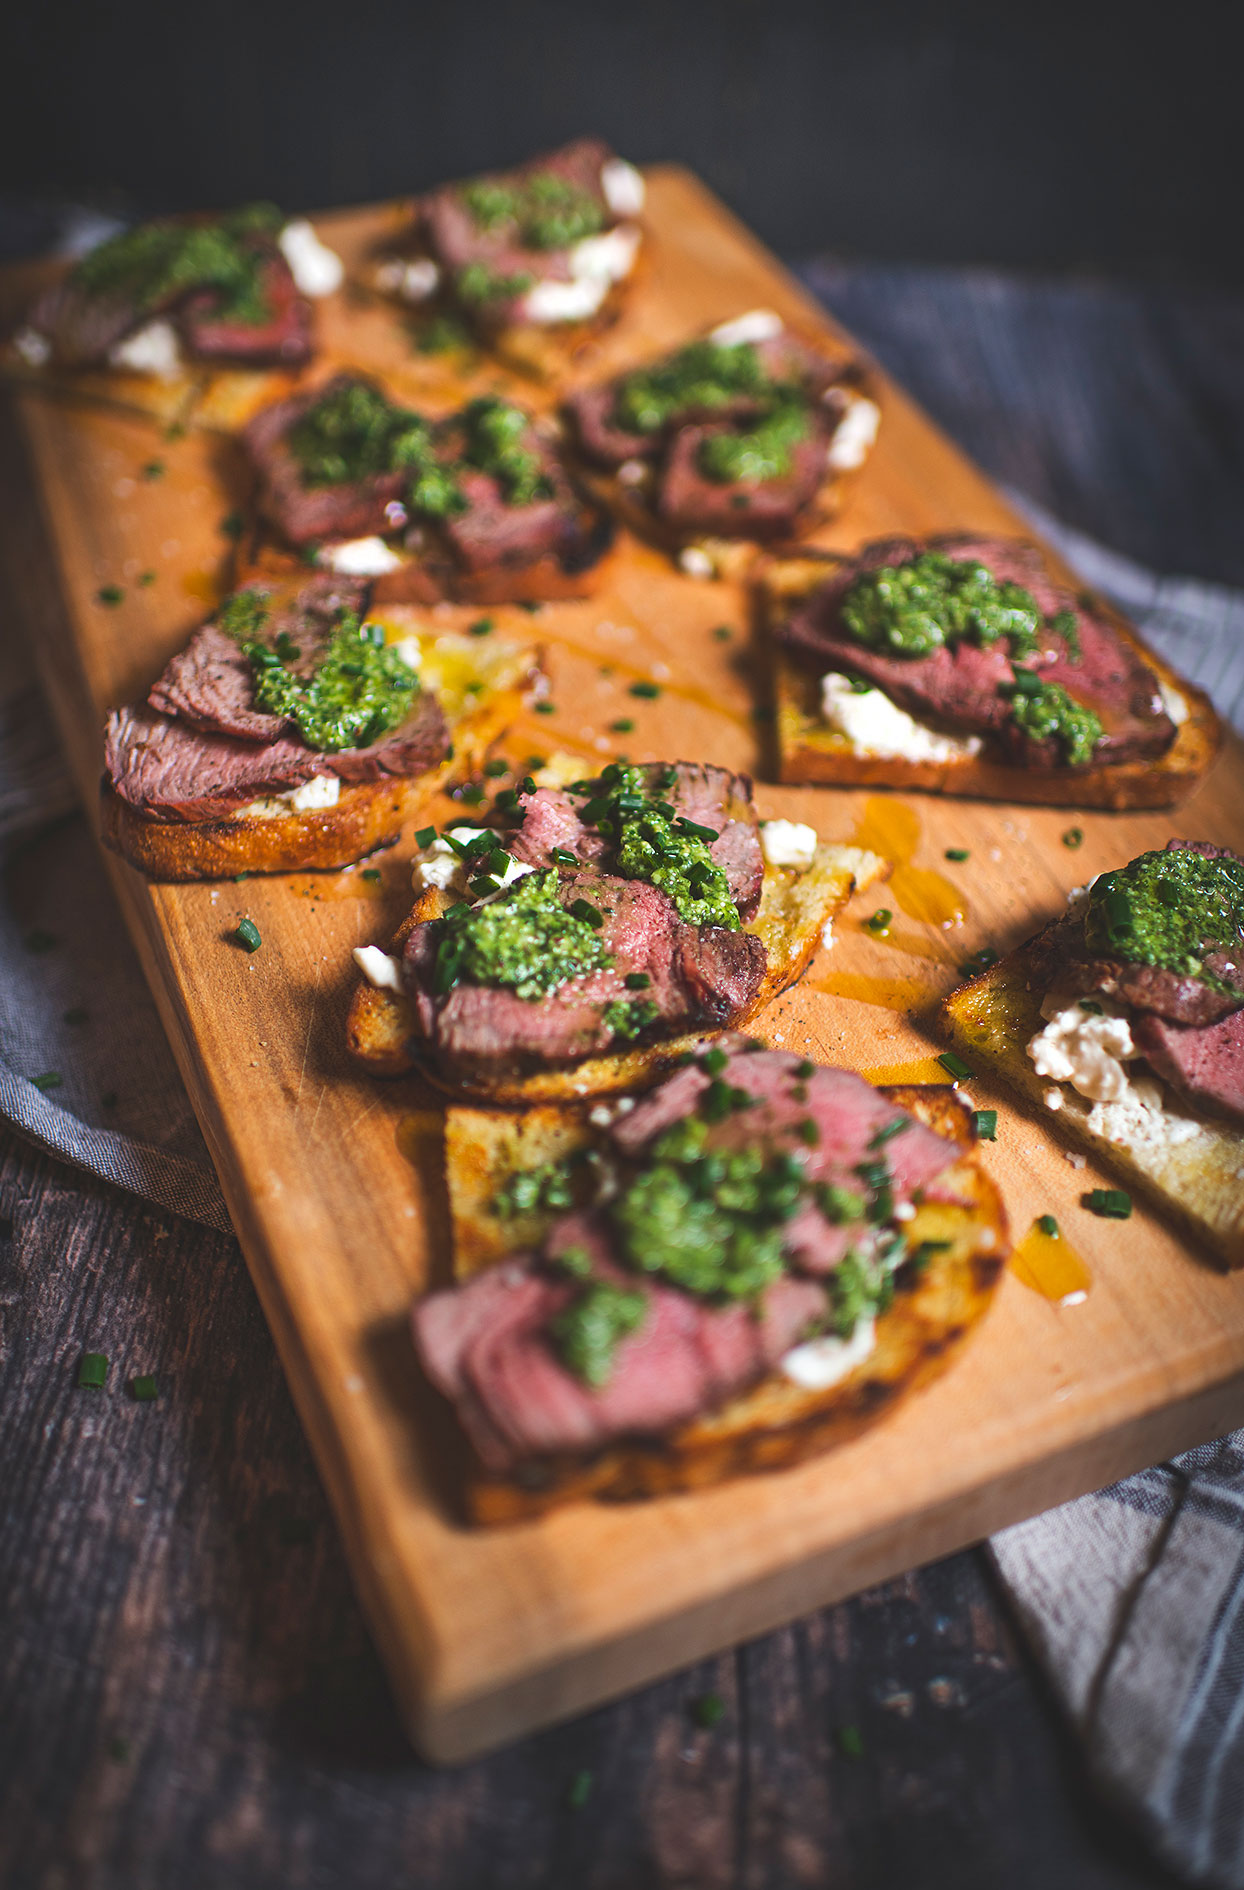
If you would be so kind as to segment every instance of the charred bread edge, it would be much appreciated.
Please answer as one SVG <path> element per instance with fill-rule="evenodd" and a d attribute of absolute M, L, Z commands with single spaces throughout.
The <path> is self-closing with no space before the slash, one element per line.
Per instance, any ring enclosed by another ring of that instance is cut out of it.
<path fill-rule="evenodd" d="M 203 363 L 188 367 L 167 378 L 120 369 L 39 367 L 23 362 L 10 345 L 0 357 L 0 369 L 6 378 L 54 398 L 141 416 L 165 428 L 189 427 L 225 433 L 236 431 L 259 409 L 289 394 L 299 385 L 299 377 L 281 368 L 213 367 Z"/>
<path fill-rule="evenodd" d="M 1038 1076 L 1024 1046 L 1041 1026 L 1040 1005 L 1045 992 L 1028 984 L 1034 960 L 1029 941 L 984 973 L 958 988 L 943 1002 L 942 1015 L 950 1038 L 972 1063 L 993 1070 L 1034 1109 L 1043 1126 L 1091 1152 L 1140 1189 L 1182 1230 L 1208 1246 L 1228 1268 L 1244 1267 L 1244 1131 L 1204 1113 L 1190 1100 L 1177 1096 L 1175 1105 L 1181 1114 L 1200 1120 L 1211 1141 L 1208 1151 L 1202 1142 L 1167 1145 L 1162 1162 L 1147 1165 L 1130 1149 L 1099 1136 L 1087 1127 L 1091 1104 L 1067 1084 Z M 1061 1090 L 1064 1104 L 1053 1112 L 1042 1101 L 1050 1087 Z"/>
<path fill-rule="evenodd" d="M 1093 600 L 1124 641 L 1160 679 L 1186 699 L 1190 713 L 1163 757 L 1076 770 L 1029 770 L 974 757 L 938 762 L 854 754 L 845 744 L 839 751 L 806 742 L 803 736 L 812 722 L 803 702 L 812 671 L 783 653 L 774 634 L 788 600 L 806 596 L 831 567 L 847 561 L 844 555 L 813 550 L 787 558 L 773 553 L 756 568 L 757 614 L 772 657 L 780 780 L 784 783 L 884 787 L 1051 806 L 1096 807 L 1115 811 L 1177 806 L 1197 787 L 1210 767 L 1221 743 L 1222 725 L 1208 698 L 1147 647 L 1131 626 L 1101 598 Z"/>
<path fill-rule="evenodd" d="M 378 989 L 361 980 L 350 1005 L 346 1038 L 351 1054 L 376 1077 L 403 1076 L 415 1070 L 451 1095 L 506 1105 L 567 1101 L 649 1085 L 673 1070 L 678 1059 L 716 1033 L 711 1027 L 618 1054 L 594 1057 L 566 1069 L 545 1071 L 526 1077 L 499 1077 L 475 1090 L 440 1079 L 430 1061 L 420 1060 L 410 1004 L 405 995 Z M 842 910 L 853 893 L 884 877 L 889 866 L 874 854 L 836 845 L 819 845 L 812 866 L 802 872 L 766 866 L 760 913 L 746 929 L 759 931 L 762 918 L 770 918 L 774 943 L 785 946 L 785 954 L 776 964 L 771 944 L 769 967 L 754 1004 L 730 1026 L 737 1029 L 801 976 L 819 945 L 824 924 Z M 450 903 L 437 889 L 423 893 L 391 942 L 390 952 L 399 957 L 414 926 L 439 917 Z M 802 890 L 808 895 L 805 910 L 794 896 Z"/>
<path fill-rule="evenodd" d="M 332 808 L 266 817 L 219 818 L 200 822 L 162 821 L 145 816 L 128 805 L 104 777 L 101 783 L 101 839 L 154 880 L 189 881 L 231 877 L 240 872 L 271 873 L 342 868 L 397 840 L 405 823 L 433 799 L 451 773 L 474 767 L 522 707 L 521 690 L 507 688 L 452 727 L 453 756 L 418 776 L 387 775 L 374 782 L 344 784 Z"/>
<path fill-rule="evenodd" d="M 591 1457 L 558 1456 L 524 1468 L 524 1481 L 485 1472 L 471 1454 L 464 1492 L 467 1512 L 475 1522 L 494 1524 L 528 1519 L 568 1501 L 590 1497 L 624 1500 L 706 1488 L 734 1475 L 790 1467 L 859 1435 L 904 1396 L 928 1384 L 947 1368 L 965 1337 L 988 1309 L 1005 1263 L 1009 1231 L 1001 1196 L 972 1155 L 974 1135 L 966 1107 L 944 1086 L 886 1088 L 882 1093 L 964 1149 L 955 1171 L 969 1200 L 964 1205 L 924 1204 L 911 1225 L 914 1238 L 959 1236 L 956 1249 L 935 1255 L 915 1286 L 900 1294 L 877 1323 L 877 1344 L 872 1354 L 837 1384 L 822 1391 L 806 1392 L 775 1372 L 719 1409 L 658 1439 L 630 1439 Z M 447 1112 L 446 1159 L 457 1271 L 460 1235 L 467 1233 L 471 1204 L 464 1189 L 464 1164 L 475 1168 L 476 1201 L 487 1182 L 488 1145 L 507 1124 L 515 1124 L 514 1138 L 492 1172 L 493 1185 L 522 1162 L 528 1122 L 546 1149 L 554 1115 L 570 1119 L 563 1146 L 570 1147 L 575 1127 L 586 1138 L 581 1112 L 543 1110 L 517 1120 L 467 1108 Z M 980 1250 L 988 1230 L 988 1251 Z"/>

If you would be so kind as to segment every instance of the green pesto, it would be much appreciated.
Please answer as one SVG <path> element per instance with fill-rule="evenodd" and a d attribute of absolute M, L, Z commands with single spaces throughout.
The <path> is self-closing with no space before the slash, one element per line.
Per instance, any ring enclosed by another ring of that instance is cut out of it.
<path fill-rule="evenodd" d="M 157 309 L 192 291 L 212 291 L 217 299 L 214 311 L 222 320 L 255 325 L 270 319 L 271 310 L 262 285 L 262 270 L 271 253 L 265 239 L 273 237 L 285 220 L 272 204 L 253 204 L 206 223 L 151 222 L 126 231 L 93 249 L 76 267 L 71 281 L 89 295 L 131 302 L 140 314 Z"/>
<path fill-rule="evenodd" d="M 723 409 L 743 395 L 770 403 L 782 388 L 766 372 L 754 347 L 750 343 L 724 344 L 700 339 L 648 367 L 626 374 L 618 384 L 613 411 L 613 423 L 626 433 L 656 433 L 683 411 Z"/>
<path fill-rule="evenodd" d="M 526 248 L 545 251 L 565 248 L 603 229 L 609 216 L 601 200 L 554 172 L 536 172 L 513 184 L 481 179 L 465 185 L 459 193 L 478 229 L 489 232 L 504 230 Z"/>
<path fill-rule="evenodd" d="M 584 1171 L 581 1157 L 572 1156 L 559 1161 L 542 1164 L 533 1169 L 516 1171 L 501 1185 L 491 1203 L 491 1211 L 497 1219 L 508 1219 L 539 1213 L 567 1212 L 576 1205 L 575 1177 Z"/>
<path fill-rule="evenodd" d="M 251 664 L 255 680 L 254 700 L 257 708 L 293 719 L 307 745 L 323 753 L 368 746 L 405 721 L 420 690 L 420 678 L 385 641 L 381 626 L 362 624 L 356 613 L 344 610 L 310 677 L 296 675 L 289 666 L 298 659 L 299 650 L 283 632 L 273 646 L 251 639 L 245 630 L 232 630 Z M 222 612 L 217 621 L 228 630 L 227 612 Z"/>
<path fill-rule="evenodd" d="M 660 1018 L 659 1006 L 650 999 L 637 998 L 626 1000 L 614 1000 L 605 1006 L 602 1012 L 602 1021 L 617 1040 L 634 1041 L 650 1025 Z"/>
<path fill-rule="evenodd" d="M 897 1236 L 869 1255 L 854 1250 L 847 1253 L 832 1275 L 833 1328 L 837 1336 L 845 1340 L 853 1335 L 860 1320 L 879 1317 L 891 1304 L 894 1291 L 894 1273 L 904 1254 L 904 1245 L 901 1236 Z"/>
<path fill-rule="evenodd" d="M 493 396 L 484 396 L 469 403 L 461 414 L 465 443 L 463 457 L 466 464 L 496 478 L 502 487 L 506 503 L 517 506 L 529 505 L 552 495 L 552 487 L 542 471 L 539 457 L 521 444 L 530 424 L 529 417 L 523 410 L 504 400 Z"/>
<path fill-rule="evenodd" d="M 1042 613 L 1030 592 L 1009 580 L 996 580 L 986 566 L 975 561 L 954 560 L 941 551 L 926 551 L 899 567 L 886 566 L 860 575 L 845 592 L 840 609 L 845 628 L 855 640 L 886 655 L 920 659 L 939 649 L 967 640 L 985 648 L 1005 638 L 1014 657 L 1030 654 L 1036 648 Z"/>
<path fill-rule="evenodd" d="M 571 979 L 605 968 L 612 962 L 594 927 L 559 904 L 557 869 L 527 874 L 491 903 L 475 907 L 463 903 L 450 909 L 442 922 L 434 975 L 435 990 L 444 994 L 460 982 L 511 990 L 522 999 L 533 1002 Z"/>
<path fill-rule="evenodd" d="M 472 262 L 460 270 L 454 278 L 454 286 L 459 297 L 468 304 L 477 307 L 513 300 L 523 296 L 533 285 L 533 277 L 527 272 L 518 272 L 507 276 L 493 270 L 482 262 Z"/>
<path fill-rule="evenodd" d="M 1231 989 L 1205 967 L 1204 959 L 1217 950 L 1237 956 L 1244 947 L 1244 863 L 1233 857 L 1211 858 L 1187 849 L 1145 852 L 1124 867 L 1098 877 L 1089 894 L 1084 937 L 1089 948 L 1129 962 L 1151 965 L 1196 978 L 1218 990 Z"/>
<path fill-rule="evenodd" d="M 710 844 L 718 835 L 680 818 L 670 804 L 648 793 L 643 769 L 615 762 L 602 771 L 598 788 L 594 782 L 581 816 L 611 840 L 617 853 L 611 868 L 623 877 L 647 881 L 668 894 L 684 923 L 742 929 L 724 870 L 711 859 Z"/>
<path fill-rule="evenodd" d="M 596 1389 L 606 1383 L 611 1373 L 618 1343 L 641 1326 L 647 1313 L 647 1299 L 642 1292 L 625 1289 L 606 1282 L 593 1281 L 553 1320 L 550 1333 L 565 1365 L 588 1385 Z"/>
<path fill-rule="evenodd" d="M 787 476 L 792 469 L 794 448 L 809 437 L 810 427 L 806 407 L 796 400 L 783 400 L 758 420 L 737 430 L 711 434 L 701 442 L 697 456 L 699 469 L 715 482 L 757 484 Z"/>
<path fill-rule="evenodd" d="M 1081 766 L 1088 764 L 1103 733 L 1103 724 L 1094 711 L 1074 700 L 1060 684 L 1041 680 L 1032 671 L 1016 670 L 1011 699 L 1011 717 L 1015 724 L 1035 740 L 1054 738 L 1060 745 L 1066 765 Z"/>

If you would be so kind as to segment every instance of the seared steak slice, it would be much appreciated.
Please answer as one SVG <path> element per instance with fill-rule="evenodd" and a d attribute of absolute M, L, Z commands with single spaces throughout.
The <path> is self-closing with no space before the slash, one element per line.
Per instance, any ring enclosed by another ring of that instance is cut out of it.
<path fill-rule="evenodd" d="M 244 430 L 241 439 L 257 474 L 256 501 L 260 512 L 293 546 L 300 547 L 332 539 L 346 540 L 393 530 L 385 507 L 401 500 L 409 483 L 409 473 L 402 470 L 373 475 L 352 483 L 304 487 L 300 464 L 288 445 L 288 434 L 304 414 L 331 393 L 361 378 L 349 373 L 338 375 L 324 386 L 269 405 L 253 417 Z"/>
<path fill-rule="evenodd" d="M 193 295 L 179 310 L 178 323 L 189 353 L 202 360 L 231 360 L 257 366 L 270 365 L 293 368 L 303 366 L 313 355 L 312 307 L 300 293 L 283 254 L 272 244 L 262 267 L 261 292 L 270 313 L 263 323 L 243 323 L 220 315 L 218 297 L 210 292 Z"/>
<path fill-rule="evenodd" d="M 468 502 L 468 510 L 440 520 L 440 528 L 462 567 L 472 573 L 501 569 L 521 569 L 550 555 L 561 560 L 576 551 L 581 534 L 579 503 L 547 445 L 531 429 L 520 443 L 540 459 L 542 473 L 551 488 L 550 496 L 525 505 L 507 503 L 501 482 L 485 472 L 474 470 L 458 474 L 458 485 Z"/>
<path fill-rule="evenodd" d="M 565 873 L 558 887 L 559 902 L 567 908 L 584 897 L 603 914 L 600 942 L 614 957 L 613 967 L 570 980 L 535 1002 L 507 990 L 463 984 L 438 997 L 431 988 L 438 934 L 434 922 L 413 928 L 403 955 L 406 978 L 429 1049 L 443 1073 L 465 1079 L 566 1065 L 616 1046 L 617 1038 L 601 1016 L 606 1005 L 633 997 L 625 975 L 646 972 L 650 982 L 641 995 L 658 1010 L 647 1034 L 663 1036 L 732 1021 L 746 1012 L 760 987 L 766 964 L 765 946 L 754 934 L 684 924 L 668 895 L 646 882 L 590 871 Z"/>
<path fill-rule="evenodd" d="M 657 482 L 655 509 L 661 520 L 682 530 L 724 537 L 779 538 L 790 534 L 827 479 L 827 451 L 834 425 L 814 411 L 809 416 L 809 437 L 792 447 L 790 471 L 779 477 L 751 482 L 725 482 L 707 477 L 699 465 L 700 449 L 709 438 L 733 430 L 728 422 L 683 426 L 675 434 Z"/>
<path fill-rule="evenodd" d="M 1244 1121 L 1244 1012 L 1238 1009 L 1216 1022 L 1199 1027 L 1178 1024 L 1148 1013 L 1133 1021 L 1133 1040 L 1157 1075 L 1179 1092 L 1211 1112 Z"/>
<path fill-rule="evenodd" d="M 137 812 L 157 820 L 196 822 L 225 817 L 252 800 L 298 788 L 316 775 L 334 774 L 349 784 L 424 772 L 442 759 L 448 748 L 448 731 L 436 697 L 425 692 L 418 697 L 408 721 L 368 749 L 319 753 L 291 734 L 266 743 L 201 732 L 145 707 L 120 709 L 110 717 L 106 733 L 105 776 L 111 788 Z"/>
<path fill-rule="evenodd" d="M 37 299 L 29 315 L 30 326 L 50 341 L 54 363 L 67 368 L 81 368 L 104 364 L 113 348 L 131 332 L 160 315 L 168 304 L 140 310 L 132 299 L 117 295 L 90 294 L 69 275 L 49 288 Z"/>
<path fill-rule="evenodd" d="M 888 565 L 901 566 L 926 550 L 941 550 L 957 561 L 980 561 L 999 579 L 1022 584 L 1047 618 L 1068 610 L 1074 615 L 1081 657 L 1076 662 L 1065 638 L 1047 625 L 1040 632 L 1040 648 L 1022 659 L 1022 666 L 1063 687 L 1073 699 L 1094 710 L 1104 725 L 1092 762 L 1109 764 L 1162 755 L 1175 740 L 1175 729 L 1162 706 L 1156 678 L 1104 617 L 1050 578 L 1038 548 L 1014 541 L 958 534 L 926 539 L 897 538 L 876 542 L 842 565 L 793 612 L 778 631 L 783 647 L 806 664 L 862 676 L 908 712 L 942 727 L 989 737 L 1010 762 L 1039 769 L 1067 766 L 1057 740 L 1034 741 L 1013 723 L 1007 690 L 1014 668 L 1002 642 L 981 649 L 967 641 L 909 660 L 866 648 L 848 633 L 840 615 L 843 596 L 860 575 Z"/>

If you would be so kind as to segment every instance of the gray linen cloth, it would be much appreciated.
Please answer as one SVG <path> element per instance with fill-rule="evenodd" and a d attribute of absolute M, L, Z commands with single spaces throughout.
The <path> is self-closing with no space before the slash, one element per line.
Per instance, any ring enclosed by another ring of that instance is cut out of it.
<path fill-rule="evenodd" d="M 995 1567 L 1106 1792 L 1142 1824 L 1154 1846 L 1174 1868 L 1194 1882 L 1244 1888 L 1244 1431 L 1000 1533 L 988 1545 Z M 220 1230 L 230 1226 L 214 1173 L 82 816 L 68 814 L 74 800 L 37 693 L 10 651 L 0 671 L 0 845 L 8 854 L 0 921 L 0 1115 L 38 1145 L 149 1201 Z M 1013 493 L 1014 501 L 1090 584 L 1115 599 L 1157 648 L 1212 697 L 1221 713 L 1244 732 L 1244 595 L 1219 586 L 1154 575 L 1068 529 Z M 37 849 L 20 845 L 38 830 Z"/>

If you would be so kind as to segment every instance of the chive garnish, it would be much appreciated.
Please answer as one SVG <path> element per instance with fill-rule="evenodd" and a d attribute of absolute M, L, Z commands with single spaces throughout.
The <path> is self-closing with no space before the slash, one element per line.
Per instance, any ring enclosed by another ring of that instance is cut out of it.
<path fill-rule="evenodd" d="M 810 1117 L 804 1117 L 796 1124 L 796 1133 L 801 1141 L 808 1147 L 815 1147 L 819 1145 L 821 1140 L 821 1131 L 816 1121 Z"/>
<path fill-rule="evenodd" d="M 534 708 L 535 712 L 546 716 L 556 714 L 556 706 L 552 701 L 543 700 L 534 704 Z"/>
<path fill-rule="evenodd" d="M 247 917 L 239 922 L 234 935 L 237 942 L 247 953 L 253 953 L 259 949 L 262 943 L 261 936 L 257 927 L 251 919 Z"/>
<path fill-rule="evenodd" d="M 475 806 L 481 804 L 484 798 L 484 790 L 478 783 L 468 782 L 462 786 L 458 793 L 458 798 L 464 805 Z"/>
<path fill-rule="evenodd" d="M 141 470 L 142 479 L 150 481 L 157 479 L 163 476 L 166 470 L 164 461 L 159 460 L 151 460 L 144 464 Z"/>
<path fill-rule="evenodd" d="M 497 756 L 484 763 L 483 772 L 488 779 L 500 779 L 508 772 L 508 763 Z"/>
<path fill-rule="evenodd" d="M 425 849 L 431 846 L 436 838 L 436 831 L 434 827 L 428 826 L 417 831 L 414 836 L 416 844 L 420 849 Z"/>
<path fill-rule="evenodd" d="M 573 867 L 582 864 L 573 852 L 563 848 L 555 847 L 550 849 L 550 858 L 557 863 Z"/>
<path fill-rule="evenodd" d="M 222 534 L 235 540 L 240 539 L 245 529 L 245 522 L 241 513 L 236 511 L 228 514 L 220 520 L 218 528 Z"/>
<path fill-rule="evenodd" d="M 1078 1001 L 1080 1009 L 1092 1015 L 1103 1015 L 1103 1007 L 1097 1000 L 1085 998 Z"/>
<path fill-rule="evenodd" d="M 937 1060 L 950 1076 L 957 1081 L 971 1080 L 975 1073 L 967 1064 L 952 1051 L 939 1054 Z"/>
<path fill-rule="evenodd" d="M 868 1145 L 870 1149 L 878 1149 L 910 1126 L 910 1117 L 900 1116 L 878 1127 L 871 1136 Z"/>
<path fill-rule="evenodd" d="M 632 696 L 643 699 L 657 699 L 661 693 L 660 686 L 654 682 L 643 680 L 639 680 L 629 685 L 629 692 Z"/>
<path fill-rule="evenodd" d="M 648 989 L 651 984 L 650 975 L 644 972 L 633 972 L 625 975 L 624 984 L 627 989 L 634 990 L 641 990 Z"/>
<path fill-rule="evenodd" d="M 944 856 L 947 861 L 958 863 L 966 862 L 970 857 L 969 849 L 959 848 L 951 848 L 946 850 Z"/>
<path fill-rule="evenodd" d="M 923 1272 L 938 1253 L 949 1250 L 953 1244 L 950 1240 L 938 1239 L 924 1239 L 917 1244 L 907 1257 L 906 1265 L 918 1273 Z"/>
<path fill-rule="evenodd" d="M 805 1081 L 815 1073 L 816 1066 L 812 1060 L 804 1058 L 796 1065 L 794 1073 L 797 1078 Z"/>
<path fill-rule="evenodd" d="M 153 569 L 149 569 L 142 572 L 139 576 L 137 580 L 139 587 L 144 588 L 150 587 L 156 580 L 157 573 Z"/>
<path fill-rule="evenodd" d="M 975 977 L 998 962 L 999 955 L 995 948 L 988 946 L 982 948 L 959 966 L 961 974 L 968 977 Z"/>
<path fill-rule="evenodd" d="M 35 1087 L 44 1092 L 61 1087 L 64 1079 L 60 1072 L 48 1071 L 36 1076 L 31 1079 Z"/>
<path fill-rule="evenodd" d="M 77 1381 L 78 1387 L 99 1389 L 105 1386 L 110 1362 L 105 1354 L 87 1353 L 82 1356 L 79 1366 Z"/>
<path fill-rule="evenodd" d="M 629 733 L 634 731 L 635 724 L 632 719 L 623 717 L 612 721 L 609 726 L 611 732 L 620 733 Z"/>
<path fill-rule="evenodd" d="M 1072 827 L 1064 832 L 1062 836 L 1062 844 L 1069 849 L 1077 849 L 1082 845 L 1084 836 L 1082 830 L 1077 827 Z"/>
<path fill-rule="evenodd" d="M 468 634 L 472 637 L 479 638 L 490 634 L 494 627 L 494 621 L 489 617 L 485 616 L 471 622 L 468 626 Z"/>
<path fill-rule="evenodd" d="M 728 1059 L 727 1053 L 717 1046 L 706 1051 L 700 1060 L 701 1068 L 711 1076 L 716 1076 L 727 1067 Z"/>
<path fill-rule="evenodd" d="M 122 603 L 125 594 L 122 588 L 114 584 L 102 586 L 96 593 L 96 600 L 100 605 L 111 608 L 116 607 Z"/>
<path fill-rule="evenodd" d="M 978 1139 L 996 1141 L 997 1119 L 997 1109 L 979 1109 L 972 1112 L 972 1119 L 974 1130 Z"/>
<path fill-rule="evenodd" d="M 603 918 L 600 911 L 583 898 L 577 898 L 568 909 L 571 914 L 594 928 L 599 929 L 603 924 Z"/>
<path fill-rule="evenodd" d="M 733 634 L 731 627 L 727 625 L 719 625 L 713 629 L 712 635 L 715 640 L 723 642 L 729 640 Z"/>
<path fill-rule="evenodd" d="M 1046 1213 L 1039 1217 L 1036 1224 L 1040 1232 L 1049 1238 L 1055 1239 L 1060 1237 L 1060 1230 L 1057 1220 L 1053 1215 Z"/>
<path fill-rule="evenodd" d="M 482 874 L 469 880 L 469 889 L 477 898 L 482 898 L 500 890 L 499 882 L 493 877 L 487 874 Z"/>
<path fill-rule="evenodd" d="M 1094 1189 L 1084 1197 L 1083 1204 L 1093 1213 L 1104 1218 L 1126 1219 L 1130 1217 L 1132 1210 L 1132 1202 L 1128 1193 L 1120 1189 Z"/>
<path fill-rule="evenodd" d="M 882 936 L 888 931 L 893 919 L 893 914 L 890 909 L 879 908 L 864 922 L 865 928 L 876 936 Z"/>
<path fill-rule="evenodd" d="M 131 1398 L 137 1402 L 145 1402 L 157 1400 L 159 1394 L 157 1382 L 154 1376 L 148 1375 L 141 1375 L 133 1378 L 130 1383 L 129 1389 Z"/>
<path fill-rule="evenodd" d="M 374 867 L 363 869 L 361 875 L 362 879 L 371 882 L 379 882 L 382 877 L 380 870 Z"/>

